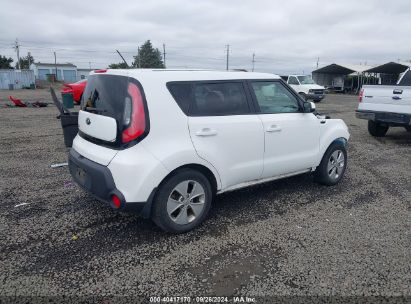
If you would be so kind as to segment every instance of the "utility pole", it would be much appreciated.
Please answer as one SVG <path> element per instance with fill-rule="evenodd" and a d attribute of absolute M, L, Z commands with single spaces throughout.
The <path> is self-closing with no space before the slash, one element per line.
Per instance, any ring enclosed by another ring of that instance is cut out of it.
<path fill-rule="evenodd" d="M 54 51 L 55 66 L 55 79 L 58 80 L 57 73 L 57 69 L 56 56 L 56 52 Z"/>
<path fill-rule="evenodd" d="M 89 68 L 91 71 L 91 62 L 89 60 Z"/>
<path fill-rule="evenodd" d="M 226 68 L 227 72 L 229 68 L 229 49 L 230 45 L 228 43 L 226 46 Z"/>
<path fill-rule="evenodd" d="M 30 63 L 31 56 L 31 52 L 28 52 L 28 67 L 29 71 L 30 69 L 31 61 Z"/>
<path fill-rule="evenodd" d="M 166 68 L 166 54 L 165 49 L 165 45 L 163 42 L 163 58 L 164 68 Z"/>
<path fill-rule="evenodd" d="M 255 62 L 255 53 L 253 53 L 252 60 L 252 72 L 254 72 Z"/>
<path fill-rule="evenodd" d="M 318 70 L 319 64 L 319 58 L 318 56 L 316 66 Z"/>
<path fill-rule="evenodd" d="M 14 49 L 16 50 L 17 56 L 17 69 L 20 69 L 20 63 L 19 48 L 19 43 L 17 38 L 16 37 Z"/>

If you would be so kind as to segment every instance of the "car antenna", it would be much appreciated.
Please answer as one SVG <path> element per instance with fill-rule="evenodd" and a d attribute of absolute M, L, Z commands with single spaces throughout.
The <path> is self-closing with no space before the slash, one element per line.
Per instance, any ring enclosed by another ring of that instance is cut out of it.
<path fill-rule="evenodd" d="M 117 49 L 116 51 L 122 59 L 125 64 L 126 64 L 127 68 L 130 68 L 128 64 L 122 55 Z"/>

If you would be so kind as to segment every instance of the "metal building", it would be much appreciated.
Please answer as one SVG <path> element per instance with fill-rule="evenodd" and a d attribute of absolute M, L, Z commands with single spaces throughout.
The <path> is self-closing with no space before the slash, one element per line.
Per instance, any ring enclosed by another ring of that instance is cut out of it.
<path fill-rule="evenodd" d="M 334 63 L 315 70 L 312 73 L 313 80 L 318 84 L 323 86 L 330 90 L 338 92 L 356 92 L 361 86 L 363 82 L 363 73 L 364 71 L 372 68 L 372 66 L 364 65 L 340 64 Z"/>
<path fill-rule="evenodd" d="M 0 69 L 0 89 L 16 89 L 29 88 L 35 85 L 35 81 L 34 72 L 31 70 L 24 70 L 4 69 Z"/>

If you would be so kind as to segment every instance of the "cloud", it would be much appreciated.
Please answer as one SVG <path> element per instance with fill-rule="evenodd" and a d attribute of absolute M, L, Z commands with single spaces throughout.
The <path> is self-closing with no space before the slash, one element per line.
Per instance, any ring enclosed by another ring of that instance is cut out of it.
<path fill-rule="evenodd" d="M 57 52 L 58 61 L 74 63 L 81 67 L 102 67 L 121 60 L 114 50 L 119 49 L 130 63 L 138 48 L 146 39 L 151 39 L 154 45 L 160 49 L 166 44 L 167 67 L 225 68 L 225 45 L 230 44 L 230 67 L 251 69 L 252 54 L 255 53 L 255 70 L 280 73 L 309 72 L 315 67 L 318 56 L 321 65 L 334 62 L 363 63 L 379 63 L 399 59 L 410 59 L 411 44 L 407 43 L 408 25 L 411 15 L 411 0 L 381 1 L 377 0 L 315 1 L 270 1 L 266 0 L 248 1 L 241 0 L 233 1 L 200 0 L 196 1 L 169 0 L 145 1 L 76 1 L 63 2 L 47 0 L 25 1 L 5 0 L 0 13 L 0 54 L 16 57 L 11 45 L 16 38 L 20 39 L 22 56 L 29 50 L 37 60 L 44 62 L 53 61 L 53 51 Z"/>

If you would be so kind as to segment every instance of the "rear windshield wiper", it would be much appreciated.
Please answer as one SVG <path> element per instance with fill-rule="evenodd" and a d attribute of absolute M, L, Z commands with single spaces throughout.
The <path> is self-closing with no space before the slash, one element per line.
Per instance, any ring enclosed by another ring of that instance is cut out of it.
<path fill-rule="evenodd" d="M 86 107 L 85 110 L 88 111 L 92 111 L 101 113 L 106 112 L 108 111 L 106 109 L 98 108 L 90 107 Z"/>

